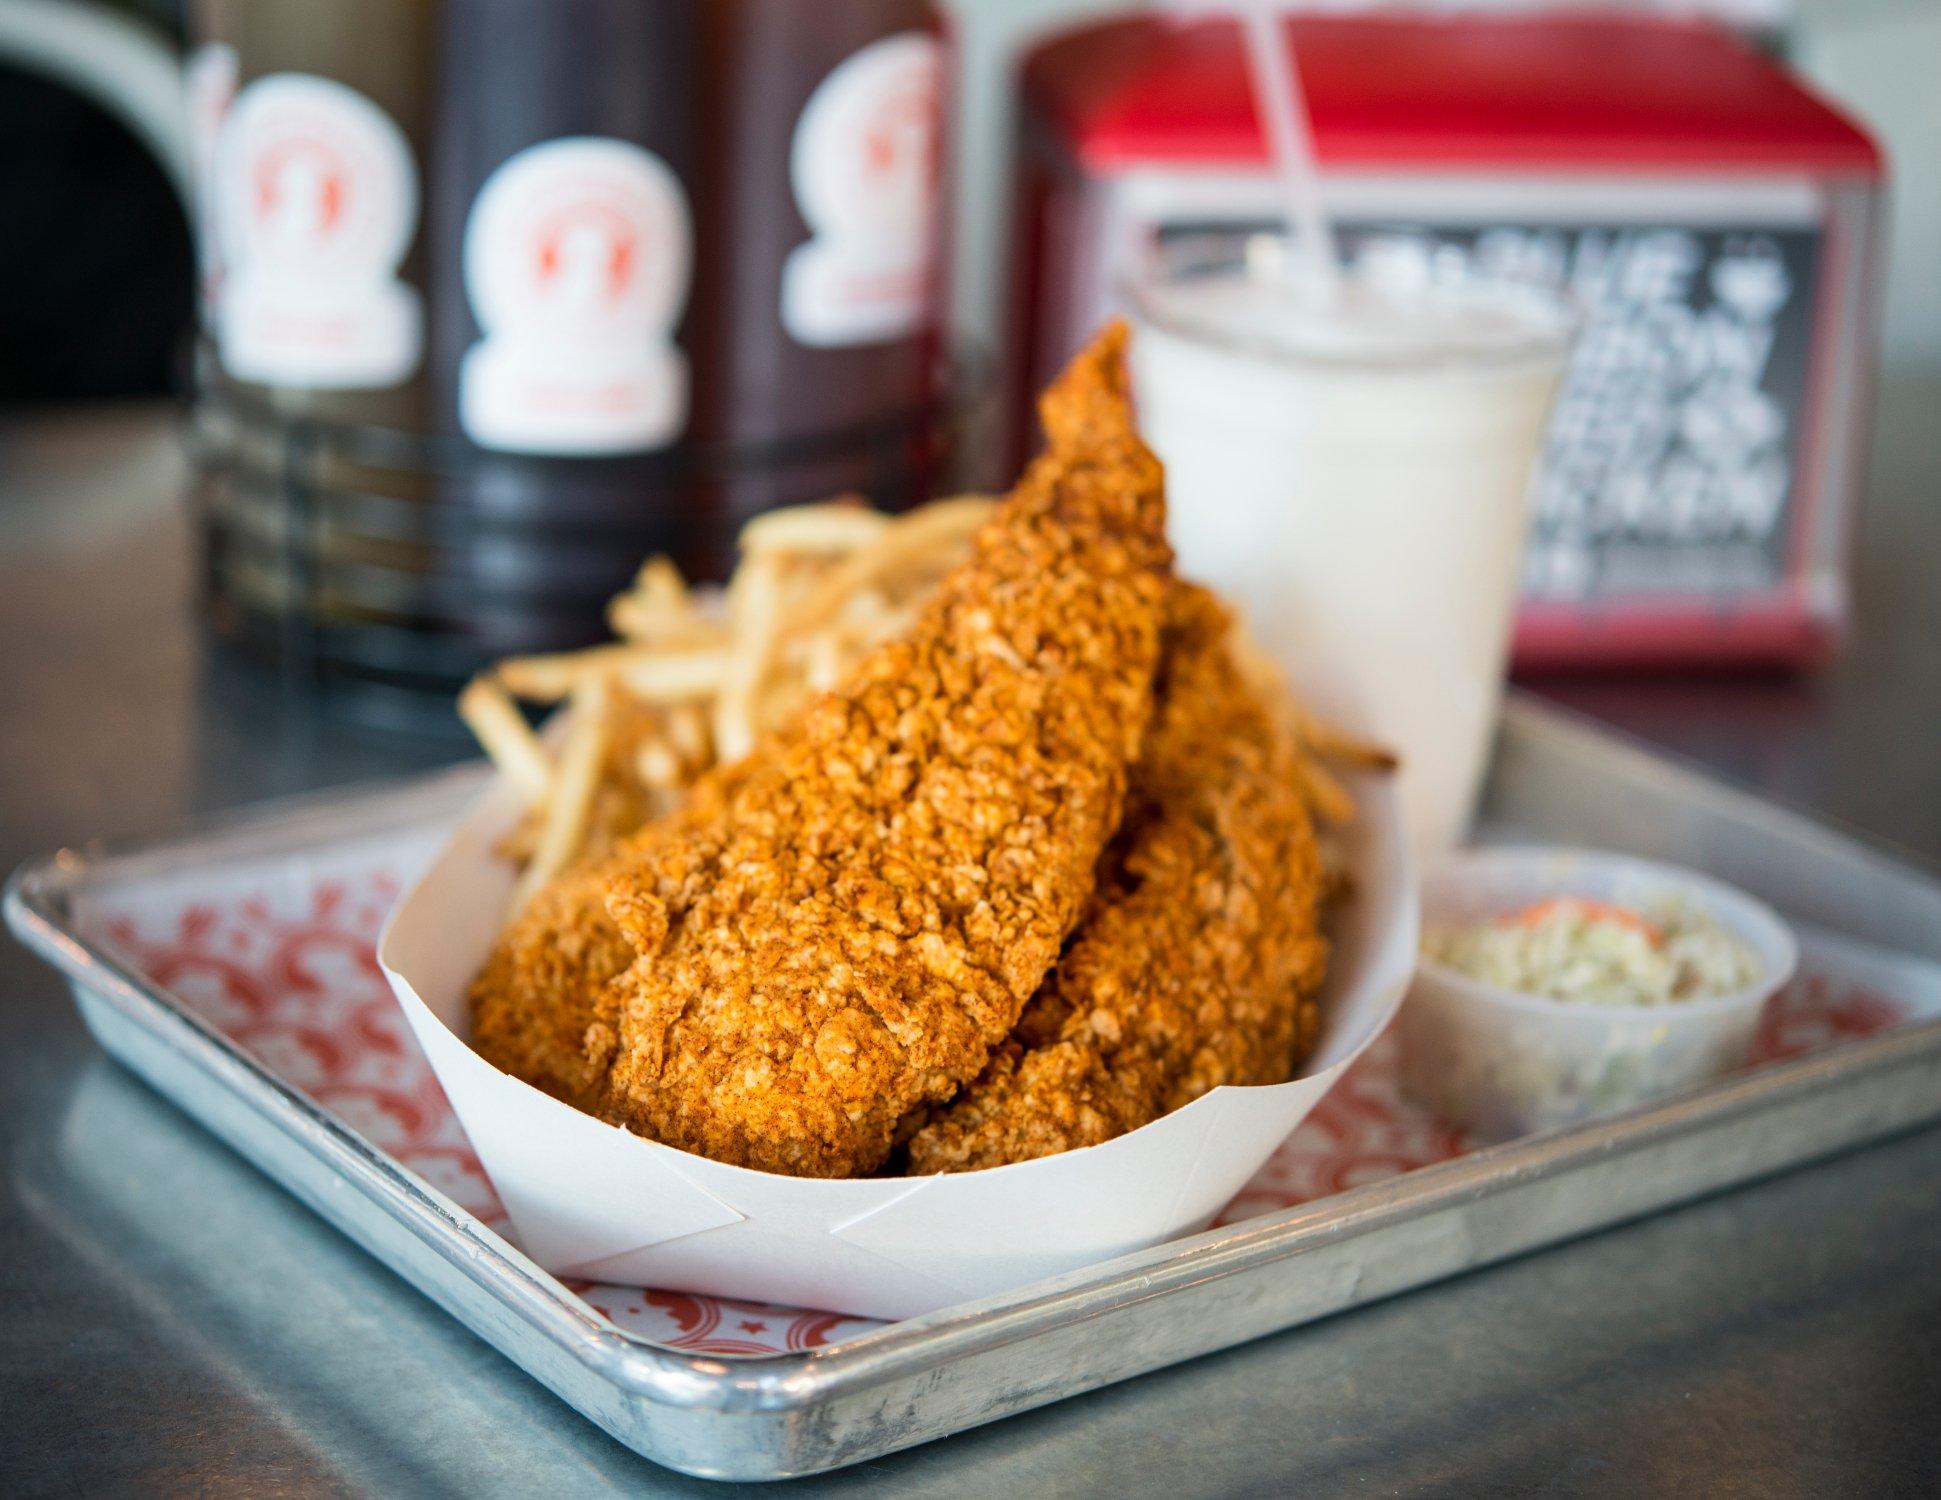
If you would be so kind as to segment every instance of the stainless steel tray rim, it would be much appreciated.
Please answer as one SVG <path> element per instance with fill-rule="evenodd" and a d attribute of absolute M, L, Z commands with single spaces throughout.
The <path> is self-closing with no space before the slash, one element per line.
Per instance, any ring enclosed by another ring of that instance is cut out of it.
<path fill-rule="evenodd" d="M 1941 1114 L 1941 1018 L 1908 1025 L 1572 1130 L 1495 1147 L 847 1339 L 829 1348 L 725 1358 L 670 1346 L 616 1326 L 425 1181 L 276 1076 L 168 993 L 140 978 L 72 920 L 88 892 L 208 864 L 254 862 L 385 835 L 426 842 L 486 779 L 476 765 L 367 789 L 336 789 L 203 822 L 192 832 L 56 854 L 24 865 L 5 888 L 7 922 L 74 985 L 91 1024 L 111 1018 L 135 1053 L 170 1062 L 156 1088 L 196 1115 L 200 1078 L 219 1085 L 235 1107 L 217 1133 L 247 1158 L 238 1121 L 296 1147 L 264 1171 L 621 1440 L 670 1467 L 710 1477 L 773 1478 L 842 1466 L 1186 1357 L 1258 1337 L 1917 1126 Z M 1898 934 L 1870 940 L 1941 959 L 1925 933 L 1941 928 L 1941 884 L 1873 842 L 1853 839 L 1566 716 L 1513 701 L 1505 722 L 1526 772 L 1531 758 L 1659 799 L 1733 806 L 1778 831 L 1779 844 L 1805 865 L 1824 852 L 1843 883 L 1882 873 Z M 1137 1346 L 1161 1305 L 1197 1308 L 1211 1325 L 1162 1348 Z M 1549 1232 L 1531 1228 L 1529 1204 L 1558 1198 L 1544 1183 L 1584 1173 Z M 1625 1185 L 1656 1170 L 1661 1183 L 1682 1161 L 1685 1186 L 1643 1198 Z M 1831 931 L 1863 936 L 1881 923 L 1849 913 L 1847 901 L 1824 920 Z M 1052 1349 L 1089 1353 L 1070 1378 L 1044 1360 Z M 1542 797 L 1522 800 L 1536 830 L 1548 828 Z M 1629 825 L 1590 836 L 1625 848 Z M 1710 844 L 1674 856 L 1704 864 Z M 1832 1128 L 1805 1125 L 1844 1110 Z"/>
<path fill-rule="evenodd" d="M 700 1362 L 700 1357 L 637 1338 L 601 1319 L 550 1276 L 461 1207 L 393 1162 L 363 1137 L 275 1075 L 203 1019 L 170 1003 L 165 995 L 125 966 L 111 951 L 69 936 L 60 929 L 60 904 L 90 867 L 86 857 L 71 849 L 25 863 L 7 882 L 3 907 L 9 927 L 22 942 L 53 964 L 71 983 L 84 984 L 201 1071 L 219 1071 L 224 1083 L 300 1127 L 300 1138 L 310 1150 L 344 1172 L 413 1236 L 466 1273 L 488 1277 L 535 1327 L 578 1358 L 595 1360 L 612 1375 L 642 1376 L 630 1356 L 641 1353 L 682 1368 Z M 443 1225 L 462 1236 L 465 1254 L 432 1232 L 421 1216 L 427 1210 Z"/>
<path fill-rule="evenodd" d="M 105 949 L 61 931 L 62 905 L 95 861 L 71 848 L 22 865 L 5 887 L 5 916 L 17 935 L 75 982 L 83 980 L 153 1032 L 158 1007 L 178 1035 L 156 1032 L 198 1067 L 214 1052 L 230 1084 L 302 1124 L 306 1144 L 344 1170 L 421 1241 L 461 1268 L 490 1280 L 535 1329 L 636 1397 L 674 1408 L 748 1414 L 797 1408 L 810 1393 L 825 1398 L 894 1374 L 905 1376 L 1030 1337 L 1046 1325 L 1112 1314 L 1190 1283 L 1289 1260 L 1397 1223 L 1484 1201 L 1506 1189 L 1569 1172 L 1589 1158 L 1650 1150 L 1701 1114 L 1714 1119 L 1762 1111 L 1779 1098 L 1801 1097 L 1901 1059 L 1923 1059 L 1941 1044 L 1941 1020 L 1847 1043 L 1830 1052 L 1769 1065 L 1744 1077 L 1551 1134 L 1480 1149 L 1456 1159 L 1102 1262 L 1029 1287 L 887 1325 L 828 1348 L 727 1358 L 673 1348 L 608 1323 L 507 1241 L 268 1070 L 210 1024 L 180 1008 Z M 419 1217 L 427 1209 L 462 1237 L 468 1253 L 462 1258 Z"/>
<path fill-rule="evenodd" d="M 1941 1020 L 1843 1044 L 1832 1052 L 1768 1065 L 1727 1085 L 1713 1085 L 1568 1129 L 1475 1150 L 1455 1159 L 1139 1251 L 1041 1283 L 1041 1293 L 1021 1302 L 1017 1291 L 886 1326 L 827 1350 L 823 1372 L 830 1380 L 878 1375 L 913 1342 L 939 1363 L 1029 1336 L 1039 1323 L 1103 1314 L 1166 1293 L 1178 1285 L 1286 1260 L 1401 1222 L 1488 1200 L 1511 1185 L 1524 1186 L 1569 1173 L 1587 1159 L 1648 1151 L 1681 1133 L 1700 1114 L 1712 1120 L 1762 1112 L 1778 1098 L 1800 1098 L 1901 1061 L 1926 1061 L 1941 1045 Z"/>

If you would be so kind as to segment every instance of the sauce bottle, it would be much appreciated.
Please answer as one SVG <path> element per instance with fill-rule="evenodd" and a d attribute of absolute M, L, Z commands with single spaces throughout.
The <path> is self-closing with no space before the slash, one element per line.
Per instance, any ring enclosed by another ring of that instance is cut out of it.
<path fill-rule="evenodd" d="M 212 341 L 212 378 L 234 396 L 286 416 L 416 430 L 425 418 L 425 304 L 421 174 L 434 94 L 437 0 L 200 0 L 195 13 L 196 46 L 190 76 L 198 155 L 206 167 L 202 198 Z"/>
<path fill-rule="evenodd" d="M 718 255 L 700 246 L 694 212 L 699 120 L 696 44 L 698 4 L 677 0 L 447 0 L 442 23 L 443 79 L 433 155 L 431 269 L 437 311 L 433 359 L 438 424 L 452 442 L 441 497 L 468 629 L 496 641 L 555 643 L 600 633 L 599 604 L 624 585 L 647 551 L 666 551 L 693 565 L 686 538 L 704 501 L 685 482 L 696 373 L 683 338 L 690 307 Z"/>
<path fill-rule="evenodd" d="M 891 506 L 911 502 L 928 489 L 929 440 L 937 425 L 937 250 L 945 63 L 936 14 L 926 0 L 843 0 L 842 4 L 806 5 L 796 0 L 710 0 L 700 7 L 705 88 L 698 234 L 723 257 L 721 295 L 697 307 L 697 431 L 729 446 L 739 459 L 725 475 L 716 530 L 723 539 L 757 510 L 853 488 Z"/>

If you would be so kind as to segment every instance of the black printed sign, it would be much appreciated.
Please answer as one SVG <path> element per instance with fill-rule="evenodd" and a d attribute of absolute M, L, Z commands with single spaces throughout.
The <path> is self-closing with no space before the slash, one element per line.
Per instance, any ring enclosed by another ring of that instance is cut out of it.
<path fill-rule="evenodd" d="M 1460 253 L 1480 272 L 1565 290 L 1576 298 L 1585 319 L 1551 423 L 1526 567 L 1525 597 L 1563 603 L 1651 595 L 1728 597 L 1773 588 L 1783 572 L 1819 245 L 1814 229 L 1752 229 L 1502 227 L 1430 236 L 1443 253 Z"/>
<path fill-rule="evenodd" d="M 1572 605 L 1643 596 L 1729 599 L 1774 588 L 1785 567 L 1820 240 L 1816 227 L 1583 226 L 1401 227 L 1391 224 L 1342 226 L 1341 237 L 1350 257 L 1417 258 L 1426 277 L 1454 280 L 1468 272 L 1542 286 L 1571 295 L 1584 319 L 1551 425 L 1527 553 L 1525 598 Z M 1164 238 L 1214 228 L 1168 225 Z"/>

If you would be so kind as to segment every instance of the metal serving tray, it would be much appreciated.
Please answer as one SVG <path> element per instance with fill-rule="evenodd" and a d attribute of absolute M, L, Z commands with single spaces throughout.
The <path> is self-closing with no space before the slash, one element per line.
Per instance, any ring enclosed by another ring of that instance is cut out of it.
<path fill-rule="evenodd" d="M 483 770 L 471 767 L 391 787 L 247 813 L 190 836 L 118 850 L 57 854 L 22 868 L 6 892 L 6 915 L 16 934 L 68 976 L 86 1022 L 107 1050 L 295 1195 L 624 1444 L 660 1463 L 700 1476 L 768 1479 L 821 1472 L 933 1439 L 1595 1230 L 1941 1117 L 1941 1019 L 1921 1020 L 1591 1125 L 1496 1147 L 1217 1229 L 997 1297 L 862 1333 L 829 1347 L 738 1359 L 670 1347 L 622 1330 L 462 1208 L 291 1085 L 80 927 L 76 911 L 95 893 L 140 881 L 194 882 L 238 861 L 290 856 L 362 836 L 422 837 L 426 847 L 481 783 Z M 1941 961 L 1941 880 L 1847 836 L 1672 764 L 1559 713 L 1520 701 L 1507 713 L 1486 805 L 1485 835 L 1598 845 L 1689 863 L 1762 895 L 1798 923 L 1933 963 Z"/>

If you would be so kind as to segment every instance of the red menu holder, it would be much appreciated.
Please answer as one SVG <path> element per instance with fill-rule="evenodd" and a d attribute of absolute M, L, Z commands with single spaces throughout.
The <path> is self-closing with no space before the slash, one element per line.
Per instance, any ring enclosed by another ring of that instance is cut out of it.
<path fill-rule="evenodd" d="M 1534 514 L 1515 652 L 1519 667 L 1806 665 L 1837 645 L 1848 619 L 1847 555 L 1858 492 L 1875 353 L 1885 174 L 1881 152 L 1862 129 L 1729 31 L 1705 23 L 1564 15 L 1532 18 L 1305 18 L 1291 20 L 1329 202 L 1350 255 L 1370 245 L 1564 289 L 1578 298 L 1586 323 L 1553 418 Z M 1117 275 L 1159 240 L 1273 225 L 1278 204 L 1234 20 L 1140 16 L 1063 33 L 1025 60 L 1016 200 L 1021 219 L 1006 380 L 1018 434 L 1034 392 L 1113 306 Z"/>

